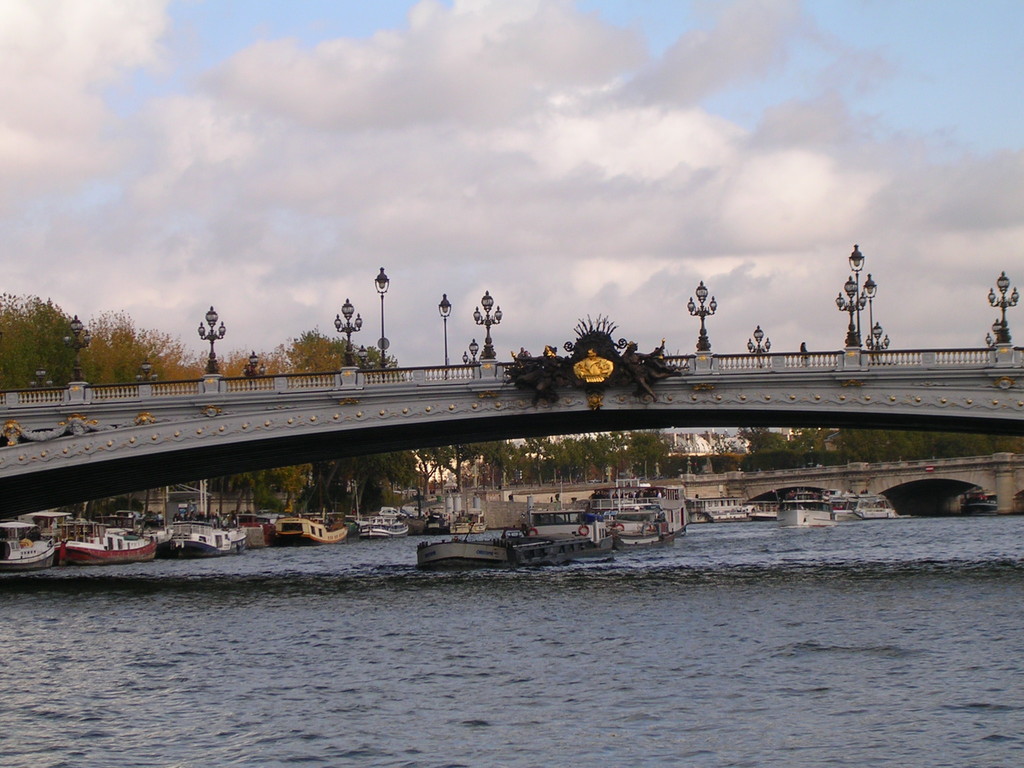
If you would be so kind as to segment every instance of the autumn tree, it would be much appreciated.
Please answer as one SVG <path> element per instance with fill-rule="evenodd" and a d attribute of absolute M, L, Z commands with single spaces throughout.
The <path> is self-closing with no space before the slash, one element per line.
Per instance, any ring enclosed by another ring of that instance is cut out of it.
<path fill-rule="evenodd" d="M 196 353 L 186 350 L 181 340 L 163 332 L 137 328 L 133 320 L 125 312 L 107 312 L 89 321 L 87 326 L 92 338 L 88 347 L 82 352 L 83 374 L 87 381 L 101 383 L 134 381 L 140 375 L 142 363 L 149 363 L 153 375 L 164 380 L 188 379 L 200 377 L 204 363 Z"/>
<path fill-rule="evenodd" d="M 4 293 L 0 298 L 0 330 L 4 334 L 0 347 L 0 375 L 4 389 L 24 388 L 35 382 L 37 370 L 45 371 L 45 378 L 62 387 L 71 377 L 75 352 L 64 343 L 64 337 L 69 335 L 71 317 L 51 301 L 32 296 L 19 297 Z"/>

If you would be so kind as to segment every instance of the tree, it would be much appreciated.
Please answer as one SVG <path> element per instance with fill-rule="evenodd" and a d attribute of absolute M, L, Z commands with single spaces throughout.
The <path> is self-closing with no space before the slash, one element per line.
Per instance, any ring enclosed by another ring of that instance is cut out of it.
<path fill-rule="evenodd" d="M 765 427 L 752 427 L 748 428 L 740 428 L 736 434 L 748 443 L 750 453 L 756 453 L 768 451 L 783 451 L 788 449 L 787 441 L 784 436 Z"/>
<path fill-rule="evenodd" d="M 657 431 L 632 432 L 629 436 L 629 450 L 632 473 L 636 476 L 648 476 L 659 474 L 668 454 L 668 447 Z"/>
<path fill-rule="evenodd" d="M 97 383 L 122 382 L 134 381 L 140 373 L 140 367 L 145 361 L 151 365 L 153 374 L 164 380 L 187 379 L 200 377 L 204 365 L 198 354 L 187 351 L 180 340 L 162 332 L 137 328 L 131 318 L 124 312 L 107 312 L 89 321 L 87 327 L 92 337 L 90 344 L 82 351 L 83 371 L 86 380 Z"/>
<path fill-rule="evenodd" d="M 345 348 L 345 339 L 327 337 L 317 329 L 301 333 L 297 339 L 292 339 L 290 345 L 285 347 L 284 352 L 288 368 L 291 372 L 322 372 L 339 370 L 342 364 Z"/>
<path fill-rule="evenodd" d="M 37 370 L 45 370 L 47 379 L 62 387 L 71 377 L 75 353 L 62 341 L 70 332 L 71 317 L 50 301 L 31 296 L 20 297 L 4 293 L 0 298 L 0 329 L 3 333 L 3 341 L 0 345 L 0 373 L 4 389 L 17 389 L 26 387 L 35 382 Z"/>

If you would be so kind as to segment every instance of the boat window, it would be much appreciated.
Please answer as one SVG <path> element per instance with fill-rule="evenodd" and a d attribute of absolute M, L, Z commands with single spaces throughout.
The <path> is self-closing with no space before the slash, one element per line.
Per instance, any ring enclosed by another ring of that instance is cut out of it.
<path fill-rule="evenodd" d="M 578 523 L 578 512 L 562 511 L 564 512 L 554 512 L 532 513 L 532 520 L 534 525 L 570 525 Z"/>

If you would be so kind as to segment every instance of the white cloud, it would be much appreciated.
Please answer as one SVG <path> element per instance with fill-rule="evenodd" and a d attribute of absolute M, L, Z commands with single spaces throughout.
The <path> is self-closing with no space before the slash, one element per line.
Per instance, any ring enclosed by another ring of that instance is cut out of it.
<path fill-rule="evenodd" d="M 96 3 L 97 15 L 78 13 L 79 3 L 38 11 L 35 3 L 5 3 L 0 88 L 13 107 L 0 121 L 0 180 L 10 200 L 0 219 L 13 260 L 5 290 L 49 296 L 80 316 L 126 308 L 141 326 L 161 328 L 196 342 L 195 325 L 212 302 L 228 325 L 228 347 L 267 349 L 316 325 L 327 331 L 343 300 L 350 297 L 366 322 L 361 343 L 376 341 L 380 303 L 371 281 L 382 264 L 393 279 L 386 301 L 388 336 L 403 363 L 436 363 L 441 353 L 440 295 L 445 291 L 455 306 L 448 330 L 454 358 L 480 329 L 470 320 L 473 307 L 489 289 L 506 314 L 494 337 L 499 351 L 566 341 L 579 316 L 606 314 L 645 348 L 667 336 L 669 349 L 692 350 L 698 324 L 684 308 L 698 281 L 705 280 L 721 306 L 708 325 L 716 351 L 741 351 L 756 323 L 769 333 L 775 349 L 838 347 L 846 324 L 832 302 L 847 275 L 846 256 L 858 241 L 881 288 L 875 312 L 899 346 L 976 345 L 992 320 L 984 298 L 995 275 L 1019 262 L 1024 190 L 1020 151 L 985 158 L 945 151 L 940 161 L 919 137 L 879 138 L 830 86 L 806 100 L 782 99 L 750 130 L 716 115 L 698 101 L 785 59 L 809 25 L 796 4 L 734 3 L 656 61 L 646 59 L 636 35 L 606 25 L 567 2 L 523 2 L 421 2 L 411 9 L 408 28 L 304 48 L 296 39 L 270 39 L 247 46 L 179 94 L 149 97 L 135 114 L 118 117 L 103 98 L 104 89 L 127 82 L 131 68 L 160 66 L 167 21 L 161 4 Z"/>
<path fill-rule="evenodd" d="M 116 84 L 130 69 L 155 66 L 160 62 L 159 38 L 166 25 L 162 2 L 110 0 L 38 0 L 32 3 L 7 0 L 0 5 L 0 101 L 3 105 L 0 126 L 0 201 L 28 193 L 65 192 L 99 174 L 116 171 L 116 150 L 104 141 L 104 132 L 115 128 L 114 117 L 103 98 L 103 90 Z"/>

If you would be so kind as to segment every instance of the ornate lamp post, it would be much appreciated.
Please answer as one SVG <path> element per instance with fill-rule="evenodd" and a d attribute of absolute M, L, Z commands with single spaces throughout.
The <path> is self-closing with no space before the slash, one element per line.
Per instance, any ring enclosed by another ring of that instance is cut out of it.
<path fill-rule="evenodd" d="M 878 352 L 887 349 L 890 345 L 890 339 L 886 333 L 883 339 L 883 328 L 877 321 L 872 327 L 870 332 L 865 339 L 865 346 L 872 352 Z"/>
<path fill-rule="evenodd" d="M 767 339 L 763 330 L 758 325 L 753 332 L 753 338 L 748 340 L 747 348 L 749 353 L 753 355 L 763 355 L 769 353 L 771 346 L 770 339 Z"/>
<path fill-rule="evenodd" d="M 711 352 L 711 346 L 705 324 L 705 318 L 715 314 L 718 304 L 713 295 L 706 307 L 705 302 L 708 296 L 709 292 L 702 280 L 694 291 L 697 298 L 697 305 L 692 296 L 687 305 L 688 312 L 693 316 L 700 318 L 700 329 L 696 348 L 698 352 Z"/>
<path fill-rule="evenodd" d="M 215 340 L 223 339 L 226 333 L 226 327 L 222 321 L 219 327 L 215 329 L 219 316 L 212 305 L 209 310 L 205 315 L 205 321 L 209 328 L 208 332 L 201 321 L 198 327 L 198 335 L 203 340 L 209 340 L 210 348 L 206 370 L 206 374 L 219 374 L 219 369 L 214 349 Z"/>
<path fill-rule="evenodd" d="M 35 387 L 52 386 L 53 382 L 46 379 L 47 371 L 42 368 L 38 368 L 35 372 L 35 379 L 29 383 L 29 387 Z"/>
<path fill-rule="evenodd" d="M 473 316 L 475 324 L 485 326 L 486 332 L 484 346 L 480 357 L 481 361 L 497 359 L 490 332 L 491 326 L 500 324 L 502 317 L 500 306 L 496 308 L 492 316 L 491 310 L 494 305 L 494 300 L 486 290 L 484 295 L 481 299 L 481 305 L 485 309 L 482 315 L 478 306 L 475 310 Z"/>
<path fill-rule="evenodd" d="M 76 315 L 75 315 L 70 324 L 72 336 L 64 336 L 64 343 L 69 347 L 75 349 L 75 356 L 73 372 L 73 381 L 82 381 L 83 376 L 82 374 L 80 360 L 80 353 L 82 349 L 88 347 L 92 338 L 90 333 Z"/>
<path fill-rule="evenodd" d="M 365 346 L 361 345 L 357 353 L 357 356 L 359 360 L 359 367 L 362 369 L 366 368 L 368 356 L 368 352 Z"/>
<path fill-rule="evenodd" d="M 376 289 L 380 296 L 381 306 L 381 336 L 378 342 L 378 347 L 381 352 L 381 368 L 385 367 L 386 359 L 386 352 L 390 345 L 390 343 L 385 334 L 384 296 L 388 290 L 390 284 L 390 280 L 386 274 L 382 266 L 374 281 Z"/>
<path fill-rule="evenodd" d="M 849 314 L 848 328 L 845 345 L 848 348 L 861 346 L 860 312 L 867 304 L 870 296 L 872 299 L 878 285 L 869 277 L 863 288 L 859 284 L 859 275 L 864 265 L 865 259 L 859 250 L 859 246 L 855 244 L 854 249 L 849 258 L 850 267 L 853 272 L 844 285 L 843 291 L 837 295 L 836 304 L 838 309 Z"/>
<path fill-rule="evenodd" d="M 469 345 L 468 351 L 462 355 L 463 363 L 468 365 L 472 362 L 474 365 L 477 361 L 477 354 L 481 348 L 474 338 Z M 469 356 L 471 352 L 472 357 Z"/>
<path fill-rule="evenodd" d="M 1001 315 L 998 321 L 998 329 L 993 325 L 996 345 L 1012 343 L 1006 318 L 1006 309 L 1017 305 L 1019 300 L 1019 292 L 1015 286 L 1009 299 L 1006 294 L 1011 282 L 1004 270 L 996 281 L 996 286 L 999 291 L 998 299 L 994 289 L 990 289 L 988 297 L 991 306 L 1001 310 Z"/>
<path fill-rule="evenodd" d="M 141 382 L 148 381 L 154 381 L 158 378 L 156 373 L 152 371 L 153 366 L 149 362 L 147 357 L 140 365 L 136 376 L 136 380 Z"/>
<path fill-rule="evenodd" d="M 452 306 L 445 293 L 442 297 L 442 299 L 438 306 L 439 313 L 443 321 L 444 347 L 444 363 L 447 368 L 449 365 L 448 341 L 447 334 L 447 321 L 452 309 Z"/>
<path fill-rule="evenodd" d="M 355 366 L 354 350 L 351 340 L 352 334 L 361 330 L 363 323 L 360 315 L 356 314 L 354 322 L 351 320 L 355 311 L 353 306 L 347 297 L 341 310 L 341 314 L 336 316 L 334 323 L 337 331 L 346 335 L 346 344 L 343 364 L 347 367 Z"/>
<path fill-rule="evenodd" d="M 985 341 L 988 348 L 994 348 L 996 343 L 994 334 L 998 335 L 1001 326 L 1000 321 L 998 318 L 992 324 L 990 333 L 986 333 Z"/>
<path fill-rule="evenodd" d="M 259 358 L 253 350 L 249 357 L 246 365 L 243 369 L 243 376 L 250 378 L 265 375 L 266 371 L 266 366 L 260 363 Z"/>

